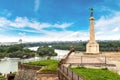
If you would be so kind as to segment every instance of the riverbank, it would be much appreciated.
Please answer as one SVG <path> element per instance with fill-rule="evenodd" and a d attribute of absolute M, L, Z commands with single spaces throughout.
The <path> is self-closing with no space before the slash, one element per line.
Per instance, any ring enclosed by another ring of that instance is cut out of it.
<path fill-rule="evenodd" d="M 21 61 L 22 63 L 25 62 L 29 62 L 34 61 L 47 59 L 47 57 L 34 57 L 32 58 L 27 59 L 13 58 L 3 58 L 0 62 L 0 72 L 4 74 L 11 73 L 9 72 L 14 72 L 18 71 L 18 62 Z M 55 49 L 55 52 L 59 54 L 58 55 L 54 57 L 50 57 L 53 59 L 55 59 L 59 60 L 70 51 L 66 50 L 61 50 Z M 34 49 L 37 48 L 36 46 Z"/>

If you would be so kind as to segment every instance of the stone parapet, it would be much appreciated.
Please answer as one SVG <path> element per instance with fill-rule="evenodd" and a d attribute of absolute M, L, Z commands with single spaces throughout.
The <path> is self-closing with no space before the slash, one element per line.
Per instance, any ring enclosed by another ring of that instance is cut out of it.
<path fill-rule="evenodd" d="M 19 62 L 18 65 L 18 69 L 19 69 L 16 75 L 14 80 L 58 80 L 58 78 L 57 73 L 49 73 L 51 72 L 44 73 L 37 71 L 42 67 L 40 66 L 33 66 L 25 64 L 21 64 L 21 62 Z"/>
<path fill-rule="evenodd" d="M 34 80 L 58 80 L 58 76 L 57 73 L 45 73 L 37 72 L 36 75 L 36 79 Z"/>
<path fill-rule="evenodd" d="M 8 80 L 5 78 L 1 78 L 3 79 L 0 79 L 1 80 Z"/>
<path fill-rule="evenodd" d="M 20 62 L 18 62 L 18 70 L 23 70 L 24 69 L 28 70 L 29 69 L 34 70 L 38 70 L 42 67 L 41 66 L 37 66 L 31 65 L 23 64 Z"/>

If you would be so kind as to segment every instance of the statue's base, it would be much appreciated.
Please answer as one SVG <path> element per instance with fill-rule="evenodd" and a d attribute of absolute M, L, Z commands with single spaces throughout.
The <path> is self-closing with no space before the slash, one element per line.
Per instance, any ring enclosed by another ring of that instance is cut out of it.
<path fill-rule="evenodd" d="M 94 54 L 95 55 L 100 53 L 99 50 L 99 44 L 96 42 L 88 42 L 86 48 L 86 53 L 85 54 L 93 55 Z"/>
<path fill-rule="evenodd" d="M 102 53 L 86 53 L 85 51 L 84 55 L 98 55 Z"/>

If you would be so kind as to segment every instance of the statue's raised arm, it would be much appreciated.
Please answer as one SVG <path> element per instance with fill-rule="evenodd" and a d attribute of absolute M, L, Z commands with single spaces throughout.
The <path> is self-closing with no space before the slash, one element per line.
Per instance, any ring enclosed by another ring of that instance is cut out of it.
<path fill-rule="evenodd" d="M 93 17 L 93 13 L 94 9 L 92 8 L 90 8 L 90 17 Z"/>

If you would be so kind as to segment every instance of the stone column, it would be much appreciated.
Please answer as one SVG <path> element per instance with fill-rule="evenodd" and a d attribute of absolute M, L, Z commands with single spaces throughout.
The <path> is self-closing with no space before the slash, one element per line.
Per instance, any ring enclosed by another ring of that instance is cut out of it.
<path fill-rule="evenodd" d="M 95 38 L 94 29 L 94 18 L 92 17 L 90 17 L 90 42 L 95 42 Z"/>
<path fill-rule="evenodd" d="M 91 8 L 90 22 L 90 39 L 86 46 L 86 53 L 90 54 L 94 54 L 99 53 L 99 44 L 95 41 L 95 37 L 94 26 L 94 21 L 93 12 L 93 8 Z"/>

